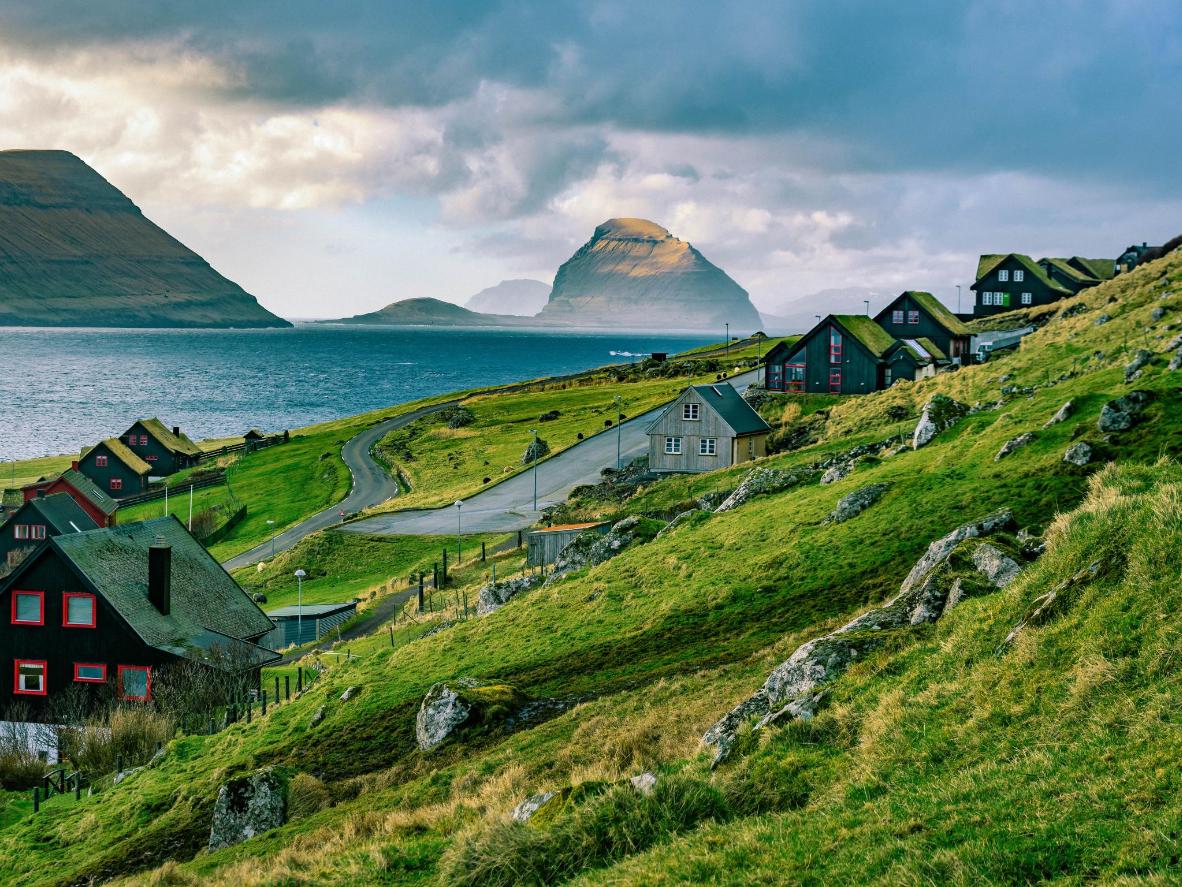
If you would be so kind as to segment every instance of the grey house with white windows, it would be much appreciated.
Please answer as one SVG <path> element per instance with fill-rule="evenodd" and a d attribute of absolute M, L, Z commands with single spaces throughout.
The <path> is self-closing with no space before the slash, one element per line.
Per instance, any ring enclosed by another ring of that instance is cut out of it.
<path fill-rule="evenodd" d="M 703 472 L 725 467 L 765 456 L 767 438 L 771 428 L 728 382 L 687 387 L 649 428 L 649 469 L 655 472 Z"/>

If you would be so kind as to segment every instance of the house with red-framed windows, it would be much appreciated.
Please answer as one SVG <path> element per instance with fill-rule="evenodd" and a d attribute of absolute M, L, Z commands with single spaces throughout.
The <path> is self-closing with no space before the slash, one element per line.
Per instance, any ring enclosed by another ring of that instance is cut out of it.
<path fill-rule="evenodd" d="M 162 668 L 186 658 L 216 668 L 248 669 L 254 673 L 279 656 L 257 644 L 275 624 L 173 516 L 139 523 L 51 537 L 0 583 L 0 657 L 0 692 L 6 703 L 27 702 L 33 721 L 52 717 L 55 696 L 82 686 L 95 703 L 112 700 L 147 701 L 153 698 L 153 675 Z"/>
<path fill-rule="evenodd" d="M 79 462 L 75 461 L 72 467 L 54 479 L 43 479 L 22 488 L 23 498 L 26 502 L 42 494 L 49 495 L 63 493 L 70 496 L 87 514 L 98 528 L 116 526 L 118 504 L 115 499 L 106 494 L 91 480 L 77 470 Z"/>
<path fill-rule="evenodd" d="M 960 319 L 932 294 L 924 291 L 904 291 L 874 316 L 874 321 L 891 336 L 904 342 L 926 340 L 936 346 L 936 351 L 952 365 L 960 365 L 968 362 L 970 357 L 972 332 Z M 934 357 L 937 363 L 942 359 Z"/>
<path fill-rule="evenodd" d="M 41 493 L 23 504 L 0 527 L 0 577 L 7 575 L 23 560 L 53 536 L 96 529 L 98 525 L 71 497 L 63 493 L 47 494 Z"/>
<path fill-rule="evenodd" d="M 930 339 L 901 340 L 891 335 L 867 315 L 829 315 L 797 341 L 780 343 L 765 355 L 765 383 L 767 390 L 794 393 L 861 394 L 883 389 L 901 379 L 918 379 L 934 373 L 940 365 L 947 363 L 947 355 Z"/>
<path fill-rule="evenodd" d="M 77 470 L 115 500 L 143 493 L 149 488 L 150 465 L 134 453 L 120 439 L 110 438 L 83 452 L 78 462 Z"/>
<path fill-rule="evenodd" d="M 201 454 L 200 448 L 182 432 L 179 426 L 168 428 L 157 418 L 139 419 L 119 437 L 129 450 L 149 465 L 151 477 L 164 477 L 197 464 Z"/>

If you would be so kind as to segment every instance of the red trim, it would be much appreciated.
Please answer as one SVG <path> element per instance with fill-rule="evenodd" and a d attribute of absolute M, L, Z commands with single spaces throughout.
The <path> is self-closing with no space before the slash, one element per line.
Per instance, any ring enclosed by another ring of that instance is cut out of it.
<path fill-rule="evenodd" d="M 15 625 L 38 626 L 44 626 L 45 622 L 45 591 L 23 590 L 14 590 L 12 594 L 11 605 L 11 624 Z M 37 622 L 32 621 L 18 620 L 17 615 L 17 595 L 36 595 L 40 600 L 40 618 Z"/>
<path fill-rule="evenodd" d="M 807 364 L 799 363 L 801 364 L 784 364 L 784 390 L 791 392 L 803 392 L 805 389 Z M 792 375 L 788 370 L 797 368 L 801 370 L 800 378 L 792 378 Z"/>
<path fill-rule="evenodd" d="M 106 683 L 108 670 L 106 664 L 100 663 L 88 663 L 74 662 L 73 680 L 76 682 L 89 683 Z M 101 669 L 102 673 L 102 677 L 96 678 L 80 677 L 79 673 L 79 669 L 84 667 Z"/>
<path fill-rule="evenodd" d="M 47 661 L 43 660 L 36 660 L 16 659 L 14 662 L 14 673 L 13 692 L 17 695 L 30 695 L 43 696 L 47 695 Z M 40 665 L 42 670 L 41 690 L 37 691 L 33 690 L 24 690 L 20 689 L 20 665 Z"/>
<path fill-rule="evenodd" d="M 118 685 L 118 689 L 120 698 L 130 701 L 151 701 L 151 666 L 140 666 L 118 665 L 117 669 Z M 123 673 L 126 671 L 143 671 L 147 672 L 146 688 L 146 695 L 142 696 L 132 696 L 123 694 Z"/>
<path fill-rule="evenodd" d="M 96 455 L 95 460 L 95 466 L 104 468 L 108 466 L 108 457 L 105 455 Z"/>
<path fill-rule="evenodd" d="M 841 394 L 842 377 L 842 373 L 840 369 L 831 369 L 829 376 L 829 385 L 830 393 L 835 394 Z"/>
<path fill-rule="evenodd" d="M 111 478 L 109 485 L 110 490 L 115 491 L 121 491 L 123 487 L 123 483 L 122 479 L 116 478 Z"/>
<path fill-rule="evenodd" d="M 68 628 L 85 628 L 92 629 L 96 627 L 97 619 L 97 600 L 94 594 L 82 592 L 63 592 L 62 619 L 62 626 Z M 90 600 L 92 605 L 91 620 L 89 624 L 79 623 L 72 623 L 68 621 L 69 611 L 69 600 L 72 598 L 86 598 Z"/>
<path fill-rule="evenodd" d="M 842 334 L 834 327 L 830 327 L 830 363 L 836 364 L 840 364 L 842 360 L 842 347 L 843 343 Z"/>

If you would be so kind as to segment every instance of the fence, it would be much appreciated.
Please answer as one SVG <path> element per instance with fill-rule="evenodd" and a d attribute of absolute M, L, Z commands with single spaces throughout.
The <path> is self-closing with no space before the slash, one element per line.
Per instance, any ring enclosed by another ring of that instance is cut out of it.
<path fill-rule="evenodd" d="M 219 470 L 206 475 L 182 482 L 174 487 L 163 484 L 144 493 L 119 499 L 119 506 L 124 507 L 164 499 L 167 494 L 180 495 L 186 492 L 191 488 L 195 490 L 223 484 L 226 482 L 226 470 Z"/>
<path fill-rule="evenodd" d="M 288 431 L 280 434 L 262 438 L 256 441 L 245 441 L 241 443 L 227 445 L 215 450 L 205 451 L 196 458 L 199 463 L 216 459 L 231 453 L 243 451 L 250 452 L 287 442 L 290 438 Z"/>

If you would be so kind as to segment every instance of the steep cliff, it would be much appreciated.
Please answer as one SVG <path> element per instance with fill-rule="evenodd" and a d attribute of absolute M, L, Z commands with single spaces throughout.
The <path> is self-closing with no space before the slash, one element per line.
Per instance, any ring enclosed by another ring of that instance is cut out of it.
<path fill-rule="evenodd" d="M 721 329 L 726 322 L 737 335 L 760 329 L 761 321 L 746 291 L 690 244 L 676 238 L 659 225 L 643 219 L 621 218 L 609 220 L 596 228 L 592 238 L 559 268 L 549 300 L 538 318 L 547 323 L 572 326 L 677 329 Z"/>
<path fill-rule="evenodd" d="M 144 216 L 130 200 L 75 155 L 62 151 L 1 151 L 0 156 L 0 325 L 131 327 L 277 327 L 290 325 L 261 307 L 254 298 Z"/>

